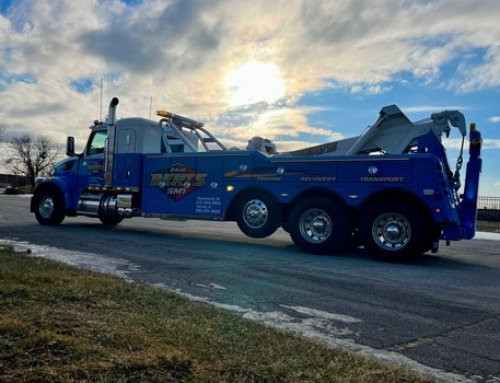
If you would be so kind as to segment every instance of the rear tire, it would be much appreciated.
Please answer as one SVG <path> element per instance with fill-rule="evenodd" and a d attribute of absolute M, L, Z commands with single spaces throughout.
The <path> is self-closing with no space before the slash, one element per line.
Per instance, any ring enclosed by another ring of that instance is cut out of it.
<path fill-rule="evenodd" d="M 240 198 L 236 205 L 236 219 L 238 226 L 243 233 L 252 238 L 263 238 L 271 235 L 277 230 L 281 222 L 281 210 L 279 204 L 272 199 L 269 195 L 261 192 L 254 192 L 245 195 Z"/>
<path fill-rule="evenodd" d="M 297 204 L 293 209 L 290 216 L 290 235 L 294 243 L 304 252 L 316 254 L 323 254 L 332 253 L 344 247 L 348 241 L 351 230 L 351 225 L 347 214 L 344 209 L 335 202 L 327 198 L 320 197 L 318 198 L 307 198 Z"/>
<path fill-rule="evenodd" d="M 64 220 L 65 216 L 64 200 L 60 191 L 53 188 L 47 188 L 35 193 L 35 208 L 34 212 L 37 220 L 41 225 L 59 225 Z"/>
<path fill-rule="evenodd" d="M 360 233 L 361 239 L 366 250 L 384 261 L 399 262 L 412 261 L 421 256 L 426 249 L 429 239 L 429 234 L 424 217 L 420 211 L 408 202 L 400 200 L 384 200 L 375 203 L 367 209 L 360 219 Z"/>

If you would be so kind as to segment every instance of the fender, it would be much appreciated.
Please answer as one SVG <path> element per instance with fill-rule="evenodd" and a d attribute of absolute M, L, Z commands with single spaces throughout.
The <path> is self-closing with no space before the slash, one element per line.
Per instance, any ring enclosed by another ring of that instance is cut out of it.
<path fill-rule="evenodd" d="M 77 190 L 77 186 L 74 181 L 67 177 L 53 176 L 54 177 L 49 177 L 37 184 L 33 192 L 34 196 L 31 200 L 30 212 L 34 212 L 35 208 L 35 200 L 38 193 L 43 190 L 47 188 L 51 188 L 59 190 L 62 193 L 64 200 L 65 211 L 76 211 L 78 200 L 74 192 Z"/>

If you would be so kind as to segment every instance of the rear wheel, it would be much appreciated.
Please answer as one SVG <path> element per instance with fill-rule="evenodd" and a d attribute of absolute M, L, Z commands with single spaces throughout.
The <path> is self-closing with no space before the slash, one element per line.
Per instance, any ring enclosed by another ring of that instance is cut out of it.
<path fill-rule="evenodd" d="M 400 200 L 384 200 L 376 203 L 369 207 L 362 216 L 360 222 L 360 235 L 365 249 L 379 258 L 388 261 L 400 262 L 413 260 L 422 254 L 426 249 L 426 244 L 429 242 L 425 219 L 419 210 L 408 202 Z"/>
<path fill-rule="evenodd" d="M 346 213 L 343 208 L 333 201 L 327 198 L 320 197 L 318 198 L 307 198 L 296 205 L 293 209 L 290 216 L 290 235 L 294 243 L 302 250 L 309 253 L 320 254 L 331 253 L 345 246 L 348 240 L 351 229 L 350 221 Z"/>
<path fill-rule="evenodd" d="M 250 237 L 257 238 L 264 238 L 274 233 L 280 225 L 281 217 L 281 211 L 279 205 L 267 194 L 259 192 L 254 192 L 243 196 L 239 200 L 236 206 L 236 219 L 238 226 L 243 233 Z"/>
<path fill-rule="evenodd" d="M 43 225 L 59 225 L 63 220 L 65 216 L 64 202 L 63 197 L 59 191 L 54 189 L 44 189 L 46 190 L 39 191 L 35 193 L 35 211 L 34 209 L 35 216 L 38 222 Z"/>

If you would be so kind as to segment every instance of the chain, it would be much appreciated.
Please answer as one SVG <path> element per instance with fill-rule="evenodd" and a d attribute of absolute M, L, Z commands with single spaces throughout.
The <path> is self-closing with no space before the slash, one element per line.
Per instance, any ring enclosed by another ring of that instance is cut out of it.
<path fill-rule="evenodd" d="M 465 136 L 462 136 L 462 140 L 461 147 L 459 155 L 457 159 L 456 168 L 453 178 L 454 184 L 455 189 L 457 190 L 461 187 L 460 172 L 463 162 L 463 154 L 464 146 Z"/>

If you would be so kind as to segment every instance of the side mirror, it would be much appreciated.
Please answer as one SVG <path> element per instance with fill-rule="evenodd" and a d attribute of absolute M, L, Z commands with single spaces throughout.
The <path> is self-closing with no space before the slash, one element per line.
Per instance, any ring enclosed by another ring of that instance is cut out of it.
<path fill-rule="evenodd" d="M 75 155 L 75 150 L 74 137 L 68 136 L 70 137 L 67 137 L 66 151 L 66 155 L 70 157 L 76 156 Z"/>

